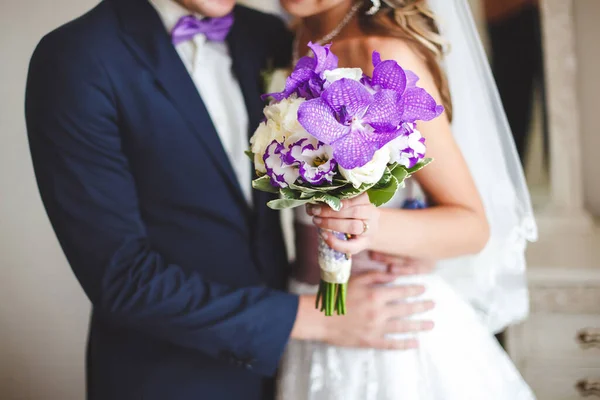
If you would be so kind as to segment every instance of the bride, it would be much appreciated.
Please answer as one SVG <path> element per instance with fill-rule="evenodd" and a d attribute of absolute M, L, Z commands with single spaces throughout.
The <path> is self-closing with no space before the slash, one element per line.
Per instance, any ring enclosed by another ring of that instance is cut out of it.
<path fill-rule="evenodd" d="M 425 295 L 437 305 L 420 317 L 435 321 L 434 330 L 417 335 L 418 350 L 388 351 L 342 348 L 316 342 L 291 341 L 282 362 L 278 393 L 280 400 L 495 400 L 531 400 L 534 396 L 492 334 L 524 318 L 527 313 L 527 293 L 524 278 L 524 252 L 526 240 L 535 240 L 536 231 L 527 190 L 505 117 L 465 0 L 358 0 L 282 0 L 283 7 L 299 21 L 294 53 L 296 60 L 305 54 L 308 41 L 321 44 L 333 42 L 332 51 L 338 55 L 340 67 L 360 67 L 367 73 L 372 72 L 370 56 L 373 50 L 379 51 L 383 59 L 392 59 L 421 78 L 419 83 L 447 109 L 442 117 L 419 125 L 418 129 L 427 140 L 428 155 L 436 161 L 414 176 L 418 186 L 411 183 L 380 214 L 378 226 L 371 229 L 371 253 L 355 257 L 355 270 L 385 268 L 386 264 L 373 260 L 395 258 L 442 260 L 433 273 L 397 278 L 396 285 L 423 284 L 427 289 Z M 314 275 L 318 278 L 316 252 L 317 231 L 313 224 L 322 228 L 352 233 L 343 210 L 337 214 L 324 206 L 296 212 L 296 269 L 290 290 L 300 294 L 316 293 Z M 431 206 L 413 210 L 402 206 L 419 204 L 414 199 L 418 191 Z M 329 244 L 343 252 L 346 243 L 329 238 Z"/>

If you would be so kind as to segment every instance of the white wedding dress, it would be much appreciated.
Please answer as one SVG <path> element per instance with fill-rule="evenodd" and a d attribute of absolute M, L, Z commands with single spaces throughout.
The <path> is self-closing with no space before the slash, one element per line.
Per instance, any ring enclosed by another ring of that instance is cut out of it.
<path fill-rule="evenodd" d="M 535 398 L 504 351 L 470 305 L 462 299 L 442 277 L 435 274 L 399 278 L 394 285 L 421 284 L 426 287 L 426 292 L 421 298 L 433 300 L 436 304 L 435 309 L 414 318 L 433 320 L 436 326 L 432 331 L 415 335 L 420 344 L 419 349 L 404 351 L 387 351 L 341 348 L 315 342 L 291 341 L 282 360 L 278 385 L 278 400 L 531 400 Z M 299 294 L 316 294 L 317 287 L 292 280 L 289 291 Z M 382 267 L 362 257 L 357 257 L 352 268 L 365 269 Z M 302 209 L 296 210 L 296 222 L 310 223 Z M 401 205 L 403 195 L 401 191 L 390 205 Z"/>
<path fill-rule="evenodd" d="M 278 400 L 532 400 L 534 396 L 507 355 L 496 341 L 493 334 L 512 324 L 522 321 L 529 314 L 524 254 L 527 241 L 536 241 L 537 233 L 528 191 L 512 137 L 487 60 L 466 0 L 427 0 L 439 18 L 441 34 L 448 40 L 450 51 L 444 60 L 454 106 L 453 133 L 467 163 L 484 204 L 491 233 L 487 247 L 478 255 L 440 261 L 434 274 L 399 278 L 394 284 L 401 285 L 419 283 L 427 287 L 423 297 L 434 300 L 437 308 L 416 318 L 434 320 L 435 326 L 431 332 L 418 334 L 419 349 L 406 351 L 383 351 L 340 348 L 320 343 L 291 341 L 282 360 L 278 384 Z M 317 287 L 291 281 L 290 290 L 297 294 L 316 293 Z M 295 251 L 300 256 L 316 255 L 316 250 L 305 240 Z M 375 268 L 382 267 L 362 257 L 355 257 L 353 268 Z M 400 191 L 388 206 L 400 208 L 405 194 Z M 296 211 L 296 223 L 310 224 L 302 208 Z"/>

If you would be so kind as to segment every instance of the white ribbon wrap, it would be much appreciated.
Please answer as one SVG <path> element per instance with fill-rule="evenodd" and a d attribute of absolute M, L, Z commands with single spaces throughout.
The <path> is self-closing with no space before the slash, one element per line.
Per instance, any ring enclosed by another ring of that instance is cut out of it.
<path fill-rule="evenodd" d="M 337 251 L 329 247 L 320 234 L 319 236 L 318 257 L 321 279 L 326 282 L 334 284 L 344 284 L 348 283 L 351 273 L 352 261 L 351 257 L 343 253 Z M 339 238 L 345 238 L 345 235 L 335 232 L 331 232 Z"/>

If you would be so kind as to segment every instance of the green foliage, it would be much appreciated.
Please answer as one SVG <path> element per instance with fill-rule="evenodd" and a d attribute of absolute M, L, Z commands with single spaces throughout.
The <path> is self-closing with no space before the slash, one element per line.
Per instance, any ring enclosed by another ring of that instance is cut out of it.
<path fill-rule="evenodd" d="M 265 192 L 273 193 L 277 193 L 279 192 L 278 188 L 275 187 L 271 185 L 270 181 L 270 177 L 269 177 L 265 175 L 252 181 L 252 187 L 255 189 Z"/>
<path fill-rule="evenodd" d="M 406 179 L 430 163 L 433 159 L 424 159 L 422 162 L 409 169 L 397 164 L 388 165 L 381 179 L 376 184 L 365 184 L 358 188 L 342 178 L 338 175 L 330 185 L 308 187 L 297 183 L 285 188 L 278 189 L 272 186 L 268 176 L 263 176 L 254 180 L 252 184 L 255 189 L 271 193 L 279 193 L 282 198 L 271 201 L 267 204 L 271 209 L 279 210 L 301 206 L 307 204 L 325 203 L 335 210 L 340 210 L 342 206 L 342 200 L 352 198 L 366 192 L 372 204 L 379 207 L 387 203 L 392 199 L 399 188 L 403 187 Z"/>

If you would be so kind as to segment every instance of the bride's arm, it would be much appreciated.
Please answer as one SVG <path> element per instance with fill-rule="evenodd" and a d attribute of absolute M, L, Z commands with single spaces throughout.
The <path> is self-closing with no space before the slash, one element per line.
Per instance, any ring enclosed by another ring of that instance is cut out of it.
<path fill-rule="evenodd" d="M 418 124 L 418 128 L 426 139 L 427 157 L 433 157 L 435 161 L 415 175 L 413 179 L 417 179 L 433 206 L 422 210 L 380 209 L 379 228 L 372 233 L 370 248 L 377 252 L 426 259 L 442 259 L 479 252 L 485 245 L 489 237 L 489 228 L 481 200 L 469 170 L 453 136 L 448 118 L 444 114 L 432 121 Z M 440 103 L 440 95 L 432 76 L 425 63 L 410 47 L 397 39 L 383 39 L 369 40 L 369 46 L 381 53 L 382 59 L 396 59 L 403 68 L 414 71 L 420 78 L 418 85 L 424 88 Z M 344 245 L 335 243 L 336 247 Z"/>
<path fill-rule="evenodd" d="M 452 135 L 450 123 L 445 113 L 432 121 L 419 123 L 418 128 L 426 139 L 427 157 L 432 157 L 435 161 L 414 176 L 434 206 L 421 210 L 381 209 L 380 227 L 372 243 L 372 249 L 376 251 L 419 258 L 436 259 L 446 258 L 479 252 L 485 245 L 489 237 L 489 229 L 482 202 L 471 175 L 459 148 Z M 398 46 L 398 40 L 383 39 L 379 50 L 382 54 L 382 59 L 396 59 L 403 67 L 416 73 L 421 78 L 418 84 L 430 93 L 440 102 L 440 96 L 431 74 L 423 61 L 407 46 Z"/>

